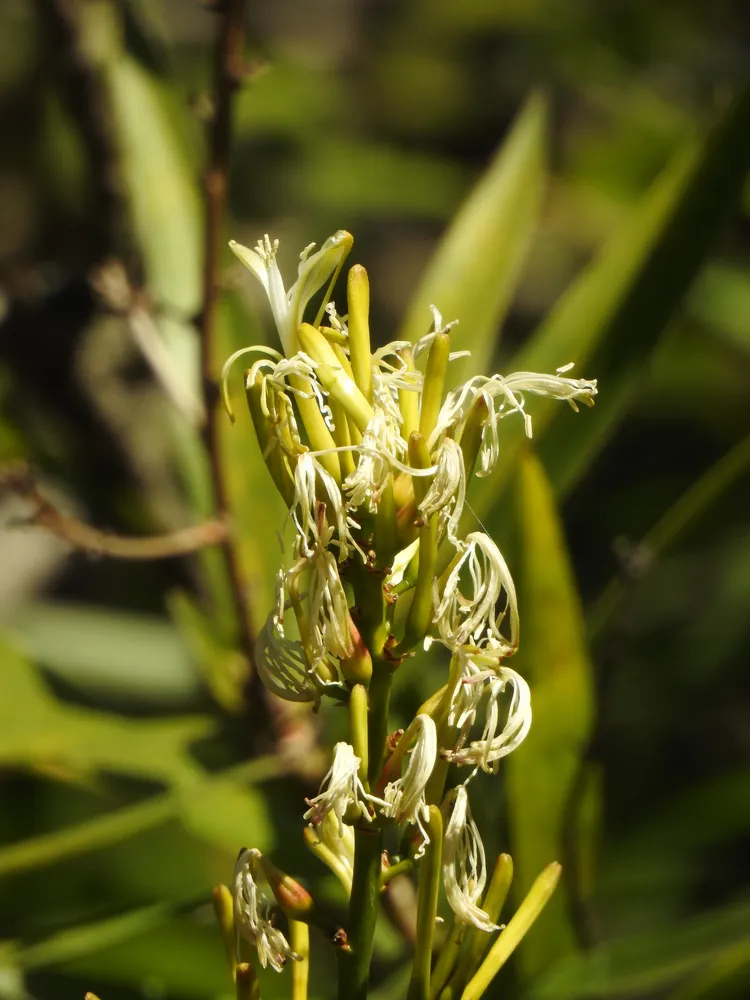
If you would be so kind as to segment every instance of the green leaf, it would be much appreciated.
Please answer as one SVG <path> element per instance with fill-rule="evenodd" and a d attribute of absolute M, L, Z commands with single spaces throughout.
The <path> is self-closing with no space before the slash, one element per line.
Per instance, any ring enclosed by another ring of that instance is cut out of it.
<path fill-rule="evenodd" d="M 244 704 L 243 690 L 247 680 L 247 664 L 244 656 L 234 647 L 226 644 L 213 621 L 208 618 L 190 595 L 183 591 L 172 591 L 167 598 L 167 605 L 171 615 L 205 680 L 206 684 L 217 703 L 228 712 L 235 714 L 241 710 Z"/>
<path fill-rule="evenodd" d="M 100 772 L 115 772 L 158 780 L 171 785 L 186 786 L 195 782 L 200 773 L 193 762 L 188 749 L 189 743 L 210 734 L 215 726 L 210 719 L 197 716 L 144 721 L 127 719 L 66 704 L 57 700 L 45 686 L 37 670 L 8 643 L 0 637 L 0 667 L 3 677 L 3 697 L 0 701 L 0 765 L 33 768 L 79 779 Z"/>
<path fill-rule="evenodd" d="M 19 873 L 113 846 L 177 818 L 194 834 L 235 854 L 238 845 L 251 831 L 258 847 L 266 850 L 272 839 L 264 803 L 255 791 L 246 787 L 248 781 L 257 784 L 277 776 L 282 772 L 282 764 L 277 757 L 261 757 L 242 763 L 216 776 L 201 775 L 200 780 L 188 788 L 158 794 L 140 802 L 49 833 L 3 846 L 0 850 L 0 876 Z"/>
<path fill-rule="evenodd" d="M 453 363 L 449 372 L 452 383 L 487 369 L 495 349 L 499 328 L 511 300 L 539 210 L 545 178 L 545 137 L 547 118 L 546 103 L 540 95 L 533 95 L 528 102 L 486 172 L 476 185 L 444 236 L 409 307 L 399 338 L 414 341 L 426 333 L 430 325 L 429 305 L 436 304 L 446 322 L 458 318 L 461 323 L 453 330 L 452 345 L 454 350 L 472 349 L 472 358 Z"/>
<path fill-rule="evenodd" d="M 544 867 L 554 860 L 563 863 L 563 880 L 520 950 L 521 967 L 527 982 L 575 946 L 569 920 L 569 893 L 571 878 L 578 878 L 582 867 L 591 865 L 590 858 L 579 856 L 591 838 L 579 814 L 575 842 L 580 852 L 573 858 L 568 856 L 565 835 L 570 794 L 592 726 L 593 690 L 591 667 L 586 650 L 580 604 L 551 488 L 540 463 L 532 453 L 524 454 L 521 466 L 519 499 L 522 630 L 521 646 L 512 666 L 531 684 L 533 723 L 525 742 L 508 758 L 505 764 L 516 897 L 521 899 Z M 592 809 L 587 809 L 587 823 L 592 823 Z"/>
<path fill-rule="evenodd" d="M 589 998 L 645 994 L 672 984 L 731 953 L 736 956 L 737 949 L 750 950 L 750 903 L 744 901 L 699 916 L 683 923 L 605 943 L 587 952 L 564 959 L 533 987 L 530 996 L 535 1000 L 585 1000 Z"/>
<path fill-rule="evenodd" d="M 635 214 L 621 240 L 616 239 L 558 307 L 539 333 L 542 349 L 537 355 L 532 342 L 519 367 L 541 355 L 550 361 L 550 348 L 557 339 L 559 348 L 573 347 L 552 368 L 572 360 L 580 363 L 586 357 L 586 375 L 599 378 L 601 390 L 594 419 L 577 422 L 555 419 L 541 446 L 541 454 L 557 492 L 566 493 L 576 484 L 637 398 L 645 366 L 668 322 L 692 282 L 732 208 L 738 200 L 750 162 L 750 88 L 734 101 L 705 142 L 678 155 Z M 581 330 L 588 331 L 589 351 L 581 346 Z M 580 331 L 571 336 L 572 327 Z"/>
<path fill-rule="evenodd" d="M 681 539 L 690 526 L 707 512 L 737 480 L 746 475 L 750 469 L 750 434 L 744 438 L 688 488 L 667 511 L 641 542 L 639 548 L 650 559 L 663 555 Z M 595 641 L 613 618 L 627 590 L 627 583 L 618 575 L 611 580 L 591 610 L 588 616 L 588 633 L 591 641 Z"/>
<path fill-rule="evenodd" d="M 41 663 L 52 673 L 74 687 L 99 697 L 114 697 L 140 703 L 178 707 L 193 702 L 199 690 L 198 677 L 178 632 L 170 623 L 160 618 L 77 604 L 39 602 L 26 606 L 14 614 L 9 633 L 20 642 L 31 660 Z"/>
<path fill-rule="evenodd" d="M 235 543 L 244 580 L 252 620 L 256 631 L 262 626 L 273 604 L 275 579 L 282 557 L 280 535 L 285 525 L 286 507 L 274 485 L 262 456 L 248 409 L 240 370 L 236 372 L 228 388 L 236 418 L 232 425 L 222 412 L 219 417 L 219 444 Z M 213 361 L 215 371 L 220 371 L 226 358 L 243 346 L 262 341 L 252 320 L 241 307 L 237 297 L 225 295 L 220 308 L 216 351 Z"/>
<path fill-rule="evenodd" d="M 667 321 L 687 289 L 737 194 L 750 160 L 750 131 L 746 127 L 750 98 L 745 92 L 732 104 L 706 143 L 681 150 L 594 260 L 564 294 L 527 343 L 506 367 L 510 369 L 551 372 L 560 366 L 575 361 L 577 375 L 600 379 L 596 410 L 573 417 L 568 408 L 553 400 L 528 400 L 534 423 L 534 436 L 556 492 L 566 493 L 574 486 L 634 400 L 645 365 Z M 522 423 L 508 420 L 503 427 L 503 445 L 500 462 L 493 476 L 477 483 L 472 501 L 480 517 L 490 511 L 498 496 L 498 478 L 507 481 L 523 440 Z"/>

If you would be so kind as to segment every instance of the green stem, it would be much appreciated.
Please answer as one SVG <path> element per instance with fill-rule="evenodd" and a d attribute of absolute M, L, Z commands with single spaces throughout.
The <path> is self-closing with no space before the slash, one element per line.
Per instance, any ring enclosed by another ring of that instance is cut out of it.
<path fill-rule="evenodd" d="M 412 974 L 406 1000 L 429 1000 L 432 951 L 441 878 L 443 822 L 440 811 L 435 805 L 429 808 L 429 818 L 426 824 L 430 840 L 419 868 L 419 882 L 416 941 Z"/>
<path fill-rule="evenodd" d="M 355 848 L 352 891 L 349 908 L 347 926 L 348 950 L 339 952 L 339 973 L 338 1000 L 364 1000 L 367 996 L 380 889 L 381 860 L 383 844 L 382 831 L 376 828 L 355 829 Z"/>

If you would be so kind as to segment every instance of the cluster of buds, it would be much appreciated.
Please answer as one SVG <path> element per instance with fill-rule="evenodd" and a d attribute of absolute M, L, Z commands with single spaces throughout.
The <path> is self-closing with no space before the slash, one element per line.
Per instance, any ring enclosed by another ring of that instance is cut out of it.
<path fill-rule="evenodd" d="M 450 390 L 451 326 L 433 305 L 429 332 L 415 344 L 398 340 L 373 350 L 370 338 L 368 276 L 359 264 L 348 270 L 346 316 L 329 297 L 353 243 L 350 234 L 340 230 L 315 253 L 313 244 L 301 253 L 297 280 L 287 292 L 276 261 L 278 242 L 265 237 L 255 249 L 229 244 L 267 292 L 283 351 L 251 346 L 229 357 L 222 374 L 223 399 L 233 420 L 227 385 L 230 368 L 241 355 L 253 363 L 245 370 L 245 390 L 258 441 L 271 477 L 287 506 L 294 537 L 289 564 L 278 572 L 275 603 L 258 638 L 255 661 L 259 676 L 274 696 L 319 707 L 326 698 L 350 707 L 350 742 L 338 743 L 318 795 L 308 801 L 306 841 L 355 897 L 357 833 L 402 828 L 402 853 L 417 868 L 439 828 L 444 892 L 457 922 L 489 933 L 498 928 L 481 904 L 486 882 L 485 851 L 469 806 L 468 786 L 479 769 L 490 772 L 525 739 L 531 724 L 531 697 L 526 680 L 505 663 L 519 648 L 519 611 L 513 578 L 499 548 L 483 531 L 467 530 L 473 518 L 465 503 L 470 476 L 488 476 L 499 458 L 500 422 L 507 417 L 522 419 L 528 437 L 533 433 L 526 394 L 593 405 L 596 381 L 570 378 L 567 365 L 553 374 L 478 375 Z M 433 641 L 451 654 L 446 684 L 431 697 L 402 735 L 389 737 L 388 694 L 393 673 Z M 244 851 L 237 865 L 233 909 L 240 934 L 256 945 L 260 963 L 278 969 L 295 954 L 259 899 L 255 882 L 258 852 Z M 322 291 L 322 302 L 312 323 L 303 316 L 311 299 Z"/>

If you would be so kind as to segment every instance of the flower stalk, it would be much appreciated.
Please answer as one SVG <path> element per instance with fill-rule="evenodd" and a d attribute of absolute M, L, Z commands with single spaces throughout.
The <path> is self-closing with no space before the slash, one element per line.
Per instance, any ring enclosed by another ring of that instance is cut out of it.
<path fill-rule="evenodd" d="M 348 706 L 348 735 L 334 746 L 332 761 L 317 793 L 306 800 L 304 844 L 338 878 L 348 899 L 346 915 L 333 937 L 339 972 L 338 1000 L 366 1000 L 381 896 L 395 875 L 417 879 L 417 933 L 408 1000 L 434 1000 L 441 996 L 476 1000 L 527 930 L 554 888 L 560 866 L 550 867 L 490 948 L 512 875 L 511 858 L 501 854 L 489 882 L 481 833 L 471 815 L 469 787 L 479 769 L 492 773 L 524 741 L 532 722 L 528 683 L 506 663 L 520 645 L 520 618 L 515 583 L 502 553 L 484 531 L 463 529 L 469 477 L 490 473 L 499 453 L 501 420 L 516 414 L 531 435 L 526 393 L 591 404 L 597 383 L 568 377 L 564 372 L 477 376 L 445 393 L 451 354 L 451 328 L 433 305 L 431 330 L 414 345 L 400 340 L 372 350 L 369 311 L 369 281 L 365 268 L 354 264 L 347 277 L 348 316 L 339 315 L 329 294 L 353 240 L 340 230 L 315 253 L 310 246 L 301 254 L 297 279 L 287 292 L 276 261 L 278 243 L 265 236 L 254 249 L 231 245 L 266 291 L 283 350 L 251 347 L 232 356 L 224 367 L 224 381 L 239 356 L 257 357 L 244 376 L 248 403 L 268 473 L 288 508 L 289 562 L 278 570 L 276 599 L 255 648 L 259 675 L 273 695 L 319 708 L 327 700 Z M 234 873 L 232 919 L 227 918 L 225 892 L 214 897 L 225 943 L 233 935 L 255 948 L 260 964 L 290 977 L 292 1000 L 306 999 L 309 975 L 309 921 L 322 922 L 310 893 L 257 850 L 242 850 Z M 447 675 L 403 732 L 393 736 L 389 698 L 395 672 L 410 669 L 415 651 L 436 641 L 451 653 Z M 453 924 L 433 970 L 433 942 L 441 893 L 453 912 Z M 256 988 L 235 946 L 238 992 Z M 305 320 L 305 306 L 323 288 L 323 302 L 312 323 Z M 386 833 L 402 845 L 392 861 L 382 854 Z M 289 921 L 289 940 L 276 922 L 275 904 Z"/>

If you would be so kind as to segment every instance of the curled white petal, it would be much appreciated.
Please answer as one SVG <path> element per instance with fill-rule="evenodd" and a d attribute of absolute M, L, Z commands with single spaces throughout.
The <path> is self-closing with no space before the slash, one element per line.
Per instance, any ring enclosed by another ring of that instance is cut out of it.
<path fill-rule="evenodd" d="M 300 960 L 300 956 L 293 951 L 283 933 L 274 925 L 269 915 L 271 906 L 270 900 L 260 889 L 255 879 L 257 872 L 257 862 L 261 855 L 260 851 L 253 849 L 245 849 L 240 853 L 235 866 L 233 881 L 233 896 L 234 918 L 237 934 L 255 946 L 262 967 L 269 965 L 277 972 L 281 971 L 289 959 Z"/>
<path fill-rule="evenodd" d="M 296 464 L 294 476 L 294 499 L 290 511 L 302 543 L 303 555 L 311 557 L 317 548 L 328 546 L 332 541 L 339 547 L 339 559 L 343 561 L 354 548 L 364 558 L 364 554 L 352 536 L 351 528 L 359 526 L 348 517 L 340 489 L 334 478 L 323 466 L 314 454 L 307 452 L 300 455 Z M 317 480 L 321 483 L 328 500 L 325 504 L 319 502 L 316 490 Z M 329 526 L 328 519 L 329 513 L 333 520 Z"/>
<path fill-rule="evenodd" d="M 305 308 L 310 299 L 325 283 L 342 263 L 351 246 L 352 240 L 349 234 L 341 230 L 328 239 L 317 253 L 311 253 L 314 244 L 309 245 L 300 256 L 297 279 L 287 293 L 276 259 L 279 241 L 270 239 L 266 234 L 253 250 L 231 240 L 229 246 L 260 282 L 266 292 L 285 355 L 290 356 L 295 353 L 297 345 L 297 330 L 302 321 Z"/>
<path fill-rule="evenodd" d="M 494 542 L 482 532 L 473 532 L 466 537 L 465 546 L 448 577 L 441 598 L 438 593 L 436 583 L 434 623 L 438 626 L 441 641 L 450 649 L 455 651 L 470 643 L 477 644 L 491 640 L 508 656 L 517 649 L 519 625 L 517 598 L 514 583 L 507 564 Z M 509 623 L 509 637 L 504 636 L 499 628 L 507 616 Z M 497 614 L 496 607 L 503 591 L 505 595 L 505 607 Z M 461 587 L 469 583 L 468 593 L 462 592 Z"/>
<path fill-rule="evenodd" d="M 319 793 L 309 801 L 310 808 L 304 813 L 304 819 L 317 827 L 330 812 L 334 815 L 338 823 L 339 836 L 344 837 L 344 815 L 351 806 L 357 807 L 361 818 L 371 821 L 368 805 L 373 799 L 366 792 L 358 773 L 361 762 L 350 745 L 344 742 L 339 742 L 334 746 L 332 766 L 322 780 Z"/>
<path fill-rule="evenodd" d="M 466 478 L 462 451 L 458 444 L 450 438 L 445 438 L 439 447 L 437 461 L 437 472 L 419 508 L 420 512 L 425 519 L 438 512 L 445 523 L 448 540 L 458 548 L 463 546 L 457 534 L 466 496 Z"/>
<path fill-rule="evenodd" d="M 425 825 L 426 816 L 428 809 L 425 798 L 425 789 L 434 768 L 437 758 L 437 733 L 435 723 L 429 715 L 419 714 L 413 721 L 402 737 L 403 747 L 413 746 L 406 770 L 402 776 L 386 785 L 383 797 L 385 801 L 384 813 L 394 818 L 397 823 L 416 823 L 422 833 L 423 841 L 415 857 L 421 857 L 430 841 Z"/>
<path fill-rule="evenodd" d="M 518 372 L 505 376 L 497 374 L 490 377 L 476 376 L 447 394 L 440 411 L 436 425 L 428 443 L 431 448 L 449 431 L 458 439 L 475 399 L 483 398 L 487 404 L 488 416 L 483 428 L 478 475 L 488 475 L 499 457 L 498 421 L 513 413 L 519 413 L 524 421 L 525 431 L 528 437 L 532 437 L 532 420 L 526 411 L 524 393 L 529 392 L 533 394 L 566 401 L 576 410 L 578 401 L 591 406 L 597 393 L 597 380 L 573 379 L 565 377 L 561 372 L 569 370 L 569 366 L 565 366 L 554 375 L 530 372 Z"/>
<path fill-rule="evenodd" d="M 483 656 L 474 657 L 469 653 L 463 659 L 463 670 L 451 696 L 449 723 L 458 729 L 457 746 L 442 751 L 442 755 L 448 760 L 459 765 L 471 765 L 487 771 L 496 770 L 498 762 L 517 748 L 526 737 L 531 727 L 532 717 L 530 689 L 525 679 L 512 669 L 502 665 L 489 668 L 478 662 Z M 482 705 L 484 705 L 484 725 L 481 738 L 465 744 L 467 736 L 476 719 Z M 504 708 L 502 697 L 509 685 L 512 691 L 509 705 Z"/>
<path fill-rule="evenodd" d="M 485 887 L 487 874 L 485 852 L 477 826 L 471 817 L 467 790 L 464 785 L 459 785 L 448 793 L 441 808 L 446 821 L 443 844 L 443 879 L 447 900 L 457 919 L 488 933 L 498 928 L 478 904 Z"/>

